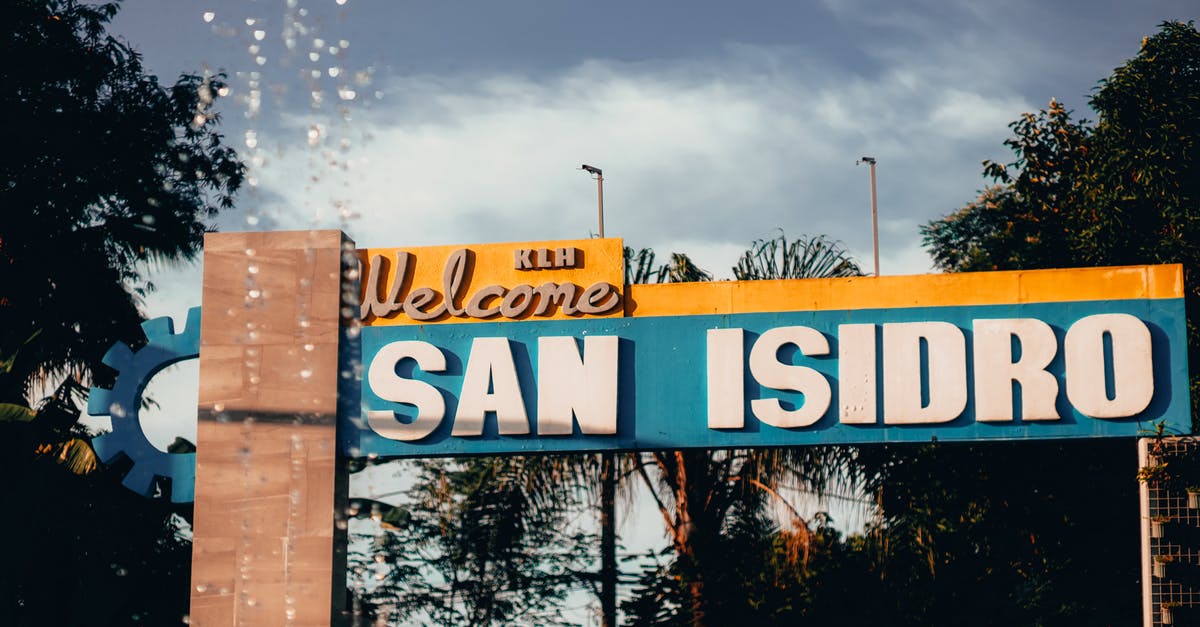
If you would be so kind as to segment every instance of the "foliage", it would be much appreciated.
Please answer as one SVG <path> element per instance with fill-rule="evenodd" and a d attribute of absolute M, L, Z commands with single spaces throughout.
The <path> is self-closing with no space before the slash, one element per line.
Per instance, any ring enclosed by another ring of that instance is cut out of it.
<path fill-rule="evenodd" d="M 723 591 L 716 599 L 708 619 L 715 624 L 776 625 L 812 624 L 817 625 L 890 625 L 886 604 L 879 603 L 882 587 L 857 539 L 843 539 L 825 515 L 815 516 L 811 537 L 800 543 L 792 532 L 779 529 L 755 507 L 743 508 L 739 506 L 724 534 L 719 550 L 722 569 L 714 574 L 711 584 Z M 679 610 L 688 603 L 678 562 L 665 562 L 652 555 L 653 560 L 643 568 L 632 595 L 624 604 L 628 626 L 688 625 L 690 617 Z M 808 559 L 803 562 L 794 554 L 799 544 L 808 547 Z"/>
<path fill-rule="evenodd" d="M 1127 624 L 1137 621 L 1139 571 L 1136 515 L 1122 513 L 1137 512 L 1137 485 L 1131 478 L 1137 459 L 1128 440 L 1040 441 L 873 446 L 860 449 L 861 461 L 869 472 L 865 491 L 877 499 L 880 515 L 870 526 L 867 546 L 885 587 L 885 595 L 903 625 L 949 624 L 1028 625 Z"/>
<path fill-rule="evenodd" d="M 139 55 L 126 43 L 105 33 L 105 26 L 117 12 L 117 4 L 87 5 L 70 0 L 18 0 L 8 5 L 0 38 L 0 54 L 5 60 L 0 101 L 0 134 L 13 147 L 0 157 L 0 267 L 0 357 L 11 361 L 0 375 L 0 402 L 22 403 L 36 384 L 91 372 L 115 340 L 137 341 L 142 318 L 137 308 L 140 295 L 152 287 L 141 278 L 146 264 L 191 259 L 198 253 L 206 223 L 220 208 L 228 207 L 243 178 L 243 167 L 215 130 L 219 118 L 211 105 L 225 90 L 220 76 L 184 75 L 168 88 L 143 71 Z"/>
<path fill-rule="evenodd" d="M 567 593 L 589 586 L 594 576 L 587 570 L 592 536 L 570 529 L 569 516 L 583 505 L 565 458 L 544 456 L 475 458 L 417 461 L 418 474 L 403 509 L 395 509 L 382 517 L 390 530 L 377 540 L 373 561 L 390 565 L 370 575 L 384 584 L 358 593 L 377 615 L 411 624 L 447 625 L 560 624 L 566 621 L 561 612 Z"/>
<path fill-rule="evenodd" d="M 783 279 L 849 277 L 862 275 L 861 268 L 840 243 L 831 241 L 822 236 L 809 237 L 804 236 L 789 243 L 781 229 L 778 237 L 756 240 L 733 269 L 736 280 Z"/>
<path fill-rule="evenodd" d="M 899 610 L 916 624 L 1102 624 L 1124 624 L 1138 621 L 1136 591 L 1139 574 L 1136 543 L 1108 540 L 1137 537 L 1136 517 L 1110 514 L 1137 511 L 1134 455 L 1128 442 L 1093 441 L 1072 443 L 989 444 L 869 448 L 862 450 L 883 515 L 875 530 L 884 539 L 885 583 L 929 591 Z M 1011 125 L 1014 136 L 1005 142 L 1016 157 L 1009 165 L 985 162 L 984 175 L 994 183 L 963 208 L 922 228 L 924 240 L 939 268 L 956 271 L 1182 262 L 1188 299 L 1191 372 L 1197 375 L 1197 270 L 1200 266 L 1197 140 L 1200 121 L 1200 35 L 1191 23 L 1168 22 L 1144 42 L 1138 54 L 1102 81 L 1090 101 L 1098 122 L 1076 121 L 1057 101 L 1037 114 L 1025 114 Z M 979 608 L 983 621 L 956 613 L 964 607 Z M 1098 538 L 1109 547 L 1101 553 L 1094 549 Z"/>
<path fill-rule="evenodd" d="M 0 552 L 6 564 L 0 572 L 0 625 L 180 625 L 188 610 L 190 536 L 186 521 L 191 509 L 134 495 L 119 483 L 129 465 L 98 466 L 86 430 L 76 423 L 86 382 L 109 376 L 100 359 L 114 342 L 141 343 L 139 300 L 151 288 L 143 273 L 154 264 L 190 260 L 198 253 L 208 221 L 220 209 L 229 207 L 243 177 L 243 167 L 215 130 L 219 119 L 211 106 L 226 91 L 221 76 L 184 75 L 168 87 L 144 72 L 139 55 L 125 42 L 105 33 L 118 8 L 116 3 L 92 5 L 69 0 L 15 0 L 6 4 L 0 32 L 0 85 L 0 133 L 10 148 L 0 156 L 0 413 L 0 507 L 6 514 L 0 528 Z M 55 391 L 44 403 L 30 405 L 49 388 Z"/>
<path fill-rule="evenodd" d="M 712 280 L 712 274 L 696 265 L 686 254 L 672 253 L 667 263 L 655 266 L 656 255 L 652 249 L 644 248 L 637 251 L 626 246 L 624 250 L 626 284 L 671 283 L 706 281 Z"/>
<path fill-rule="evenodd" d="M 737 595 L 726 594 L 725 573 L 728 561 L 723 552 L 729 531 L 748 516 L 756 516 L 776 505 L 791 512 L 786 522 L 791 539 L 804 550 L 792 552 L 798 560 L 806 555 L 813 531 L 783 495 L 787 489 L 819 493 L 832 483 L 848 481 L 853 465 L 853 450 L 842 447 L 806 447 L 725 451 L 658 451 L 631 455 L 633 469 L 660 512 L 676 557 L 667 570 L 681 586 L 673 591 L 675 601 L 653 611 L 655 616 L 668 621 L 684 621 L 689 625 L 724 624 L 744 612 L 744 604 Z M 774 238 L 756 241 L 733 270 L 741 279 L 754 279 L 860 275 L 858 267 L 841 245 L 819 237 L 804 237 L 789 243 L 782 231 Z M 712 280 L 711 274 L 699 268 L 685 255 L 673 253 L 670 262 L 655 270 L 653 252 L 645 248 L 635 255 L 627 248 L 626 258 L 637 260 L 635 271 L 627 260 L 627 278 L 671 282 Z"/>
<path fill-rule="evenodd" d="M 99 467 L 88 442 L 88 434 L 74 421 L 78 411 L 71 402 L 52 397 L 32 411 L 32 419 L 0 422 L 0 507 L 6 514 L 0 524 L 0 551 L 5 557 L 4 569 L 0 569 L 0 624 L 13 626 L 54 624 L 89 625 L 180 624 L 188 609 L 190 542 L 185 519 L 190 518 L 190 507 L 173 506 L 169 501 L 149 500 L 128 490 L 119 482 L 127 466 Z"/>
<path fill-rule="evenodd" d="M 1052 100 L 1049 109 L 1026 115 L 1011 125 L 1015 136 L 1005 142 L 1017 158 L 1005 166 L 986 160 L 983 174 L 997 183 L 959 211 L 922 227 L 924 241 L 938 267 L 950 271 L 1170 263 L 1183 264 L 1187 302 L 1189 350 L 1194 423 L 1200 427 L 1200 376 L 1200 274 L 1200 109 L 1200 34 L 1192 23 L 1164 22 L 1156 34 L 1143 40 L 1139 53 L 1103 80 L 1089 102 L 1099 116 L 1096 124 L 1072 121 L 1062 105 Z"/>

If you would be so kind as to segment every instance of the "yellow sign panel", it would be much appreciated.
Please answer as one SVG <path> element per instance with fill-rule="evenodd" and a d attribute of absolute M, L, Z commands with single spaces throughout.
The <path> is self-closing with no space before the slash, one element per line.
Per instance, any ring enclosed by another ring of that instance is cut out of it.
<path fill-rule="evenodd" d="M 853 277 L 818 279 L 739 281 L 637 285 L 627 286 L 625 311 L 627 316 L 635 317 L 799 311 L 816 311 L 1023 304 L 1130 299 L 1161 299 L 1182 298 L 1184 294 L 1182 265 L 1166 265 L 958 273 L 873 277 Z"/>
<path fill-rule="evenodd" d="M 358 251 L 362 266 L 362 287 L 360 317 L 364 326 L 561 319 L 623 316 L 624 248 L 620 238 L 596 239 L 475 245 L 362 249 Z"/>

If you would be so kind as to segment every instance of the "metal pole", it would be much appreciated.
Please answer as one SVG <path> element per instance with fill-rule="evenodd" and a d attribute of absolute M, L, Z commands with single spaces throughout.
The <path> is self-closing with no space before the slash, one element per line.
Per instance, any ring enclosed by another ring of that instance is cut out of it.
<path fill-rule="evenodd" d="M 603 186 L 603 178 L 602 173 L 598 173 L 597 176 L 598 208 L 599 236 L 602 240 L 605 236 L 604 221 L 604 209 Z"/>
<path fill-rule="evenodd" d="M 868 163 L 870 170 L 871 192 L 871 207 L 874 263 L 874 276 L 878 277 L 880 274 L 879 259 L 879 245 L 877 209 L 876 174 L 876 158 L 868 156 L 863 156 L 856 162 L 857 164 Z"/>
<path fill-rule="evenodd" d="M 601 468 L 600 478 L 601 484 L 600 504 L 601 548 L 600 584 L 601 622 L 603 627 L 617 627 L 617 596 L 618 574 L 616 554 L 616 534 L 615 530 L 616 518 L 615 495 L 617 480 L 618 460 L 614 452 L 604 452 L 600 454 Z M 584 164 L 580 168 L 595 176 L 597 182 L 599 238 L 605 238 L 603 191 L 603 176 L 600 168 Z"/>
<path fill-rule="evenodd" d="M 595 177 L 597 183 L 599 238 L 605 238 L 604 219 L 603 184 L 603 178 L 602 169 L 585 164 L 580 167 Z"/>
<path fill-rule="evenodd" d="M 601 567 L 600 572 L 601 594 L 601 611 L 602 627 L 617 627 L 617 592 L 618 574 L 616 554 L 616 534 L 615 529 L 616 519 L 615 496 L 617 477 L 617 465 L 616 453 L 604 452 L 601 456 L 601 492 L 600 515 L 601 537 Z"/>
<path fill-rule="evenodd" d="M 880 275 L 879 252 L 878 217 L 877 206 L 876 175 L 876 161 L 872 158 L 869 164 L 870 168 L 871 190 L 871 203 L 872 219 L 873 241 L 874 267 L 874 276 L 878 277 Z"/>

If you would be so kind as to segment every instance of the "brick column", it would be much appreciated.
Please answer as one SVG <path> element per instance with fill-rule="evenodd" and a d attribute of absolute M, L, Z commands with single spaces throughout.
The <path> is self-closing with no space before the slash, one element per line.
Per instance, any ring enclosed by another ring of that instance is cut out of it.
<path fill-rule="evenodd" d="M 252 626 L 324 626 L 344 623 L 345 585 L 345 530 L 346 470 L 337 453 L 336 431 L 341 354 L 349 352 L 340 325 L 344 282 L 353 301 L 354 283 L 345 271 L 353 261 L 353 242 L 340 231 L 315 231 L 208 234 L 205 238 L 200 363 L 199 414 L 192 569 L 191 624 L 206 627 Z"/>

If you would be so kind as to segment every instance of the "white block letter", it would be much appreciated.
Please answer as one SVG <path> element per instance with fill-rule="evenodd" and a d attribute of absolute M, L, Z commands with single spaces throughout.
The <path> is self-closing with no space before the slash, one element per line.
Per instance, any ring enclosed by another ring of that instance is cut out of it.
<path fill-rule="evenodd" d="M 619 338 L 615 336 L 586 336 L 583 341 L 584 355 L 579 354 L 575 337 L 542 337 L 538 339 L 538 422 L 537 431 L 539 435 L 571 435 L 573 418 L 578 422 L 582 433 L 592 435 L 616 434 L 618 386 L 618 356 Z"/>
<path fill-rule="evenodd" d="M 737 328 L 707 330 L 707 385 L 708 427 L 712 429 L 741 429 L 744 425 L 744 398 L 743 329 Z"/>
<path fill-rule="evenodd" d="M 390 410 L 367 410 L 368 425 L 382 437 L 404 441 L 413 441 L 423 439 L 439 426 L 445 415 L 445 402 L 440 392 L 433 386 L 424 382 L 400 377 L 396 372 L 396 367 L 403 359 L 410 358 L 415 360 L 418 368 L 426 372 L 440 372 L 446 369 L 445 355 L 434 345 L 421 341 L 396 341 L 386 345 L 376 353 L 368 369 L 368 384 L 372 392 L 382 400 L 413 405 L 417 408 L 417 417 L 410 423 L 402 423 L 397 420 L 394 412 Z"/>
<path fill-rule="evenodd" d="M 1012 381 L 1019 382 L 1021 389 L 1022 421 L 1060 420 L 1055 404 L 1058 393 L 1058 382 L 1054 375 L 1045 370 L 1057 353 L 1057 340 L 1051 327 L 1043 321 L 1026 318 L 1018 319 L 973 320 L 973 359 L 976 420 L 980 422 L 1005 422 L 1014 420 Z M 1012 340 L 1014 336 L 1019 340 L 1021 355 L 1018 361 L 1013 361 Z"/>
<path fill-rule="evenodd" d="M 499 434 L 504 435 L 522 435 L 530 432 L 528 419 L 508 338 L 474 338 L 468 359 L 452 434 L 456 436 L 482 436 L 486 412 L 491 411 L 496 413 Z"/>
<path fill-rule="evenodd" d="M 921 424 L 949 422 L 957 418 L 966 407 L 967 397 L 965 338 L 960 329 L 947 322 L 910 322 L 883 324 L 884 424 Z M 921 390 L 923 366 L 920 353 L 921 340 L 926 342 L 928 349 L 928 382 L 929 404 L 923 407 Z"/>
<path fill-rule="evenodd" d="M 751 401 L 751 409 L 755 416 L 764 423 L 781 428 L 790 428 L 810 426 L 819 420 L 827 411 L 831 402 L 832 393 L 829 383 L 824 376 L 812 368 L 781 363 L 777 358 L 778 350 L 785 344 L 794 344 L 803 355 L 827 355 L 829 351 L 828 341 L 818 330 L 802 326 L 772 328 L 762 334 L 752 348 L 749 361 L 751 375 L 763 386 L 778 390 L 791 390 L 803 393 L 804 399 L 800 407 L 793 410 L 785 410 L 778 399 L 756 399 Z"/>
<path fill-rule="evenodd" d="M 1152 400 L 1154 392 L 1153 367 L 1151 336 L 1149 330 L 1141 320 L 1129 314 L 1100 314 L 1081 318 L 1068 329 L 1064 343 L 1067 396 L 1071 403 L 1080 413 L 1095 418 L 1120 418 L 1133 416 L 1144 410 Z M 1112 381 L 1107 381 L 1103 339 L 1106 334 L 1110 337 L 1112 350 Z M 1115 396 L 1110 400 L 1106 392 L 1110 384 Z"/>
<path fill-rule="evenodd" d="M 838 326 L 838 352 L 839 406 L 839 421 L 844 424 L 875 424 L 877 420 L 876 363 L 877 354 L 875 330 L 875 324 L 847 324 Z"/>

